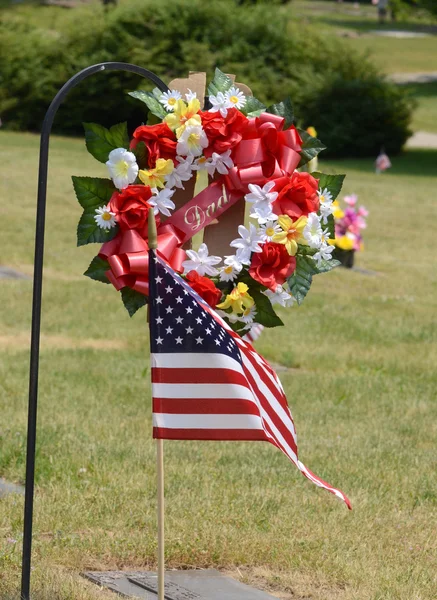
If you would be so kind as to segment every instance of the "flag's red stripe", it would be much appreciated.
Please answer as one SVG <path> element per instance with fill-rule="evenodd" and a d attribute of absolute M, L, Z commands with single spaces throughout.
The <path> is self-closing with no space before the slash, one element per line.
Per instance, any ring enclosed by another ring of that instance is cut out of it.
<path fill-rule="evenodd" d="M 259 408 L 255 403 L 249 400 L 229 398 L 153 398 L 153 411 L 155 414 L 160 413 L 183 414 L 242 414 L 255 415 L 259 416 Z"/>
<path fill-rule="evenodd" d="M 260 390 L 248 369 L 243 366 L 246 376 L 253 390 L 256 390 L 258 398 L 263 408 L 269 416 L 271 420 L 279 431 L 281 432 L 282 436 L 297 456 L 297 446 L 293 436 L 289 429 L 283 422 L 271 406 L 269 402 Z M 280 448 L 287 454 L 287 450 L 282 445 L 273 432 L 272 434 Z"/>
<path fill-rule="evenodd" d="M 228 430 L 218 429 L 181 429 L 163 428 L 153 427 L 153 437 L 161 439 L 186 440 L 233 441 L 266 441 L 265 433 L 261 430 L 239 429 Z"/>
<path fill-rule="evenodd" d="M 247 381 L 243 374 L 231 369 L 211 368 L 207 368 L 197 369 L 195 363 L 192 368 L 170 368 L 152 367 L 152 383 L 179 384 L 232 384 L 241 385 L 248 388 Z"/>

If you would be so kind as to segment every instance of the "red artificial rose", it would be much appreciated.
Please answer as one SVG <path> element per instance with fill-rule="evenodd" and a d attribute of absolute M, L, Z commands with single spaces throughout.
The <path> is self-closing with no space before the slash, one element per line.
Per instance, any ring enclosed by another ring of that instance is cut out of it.
<path fill-rule="evenodd" d="M 236 107 L 228 110 L 227 116 L 225 118 L 221 116 L 220 112 L 212 112 L 207 111 L 199 113 L 201 117 L 202 125 L 209 141 L 209 145 L 204 151 L 205 156 L 210 157 L 213 152 L 221 154 L 234 147 L 242 140 L 242 132 L 247 123 L 247 119 Z"/>
<path fill-rule="evenodd" d="M 222 293 L 215 285 L 214 282 L 206 277 L 201 276 L 195 271 L 190 271 L 186 277 L 191 287 L 214 309 L 221 299 Z"/>
<path fill-rule="evenodd" d="M 279 192 L 276 200 L 272 206 L 274 212 L 278 215 L 285 214 L 289 216 L 293 219 L 296 219 L 303 215 L 307 217 L 309 213 L 318 211 L 319 207 L 319 200 L 317 194 L 318 186 L 318 182 L 311 174 L 304 172 L 300 173 L 295 171 L 290 178 L 284 177 L 277 180 L 275 188 L 271 191 Z"/>
<path fill-rule="evenodd" d="M 110 210 L 115 213 L 117 222 L 122 230 L 133 229 L 141 230 L 147 225 L 149 205 L 148 201 L 152 195 L 150 187 L 142 185 L 131 185 L 120 192 L 116 190 L 113 194 L 109 203 Z"/>
<path fill-rule="evenodd" d="M 148 151 L 148 162 L 149 168 L 155 168 L 157 159 L 171 159 L 175 162 L 177 141 L 175 135 L 170 129 L 166 123 L 162 123 L 151 126 L 144 125 L 137 128 L 133 134 L 133 140 L 130 148 L 134 148 L 138 142 L 144 142 Z"/>
<path fill-rule="evenodd" d="M 257 281 L 271 290 L 275 292 L 278 285 L 282 285 L 285 281 L 294 271 L 296 267 L 296 258 L 288 254 L 285 245 L 269 242 L 262 245 L 262 252 L 254 253 L 249 271 L 250 276 Z"/>

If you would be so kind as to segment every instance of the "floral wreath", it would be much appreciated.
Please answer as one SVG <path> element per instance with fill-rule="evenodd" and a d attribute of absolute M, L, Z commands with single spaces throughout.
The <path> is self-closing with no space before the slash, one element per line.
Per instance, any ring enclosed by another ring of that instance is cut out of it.
<path fill-rule="evenodd" d="M 92 279 L 113 285 L 121 294 L 123 302 L 131 316 L 148 301 L 148 265 L 147 224 L 149 208 L 153 206 L 158 234 L 158 254 L 183 276 L 197 293 L 224 317 L 234 330 L 243 333 L 257 323 L 269 327 L 283 324 L 274 309 L 275 304 L 286 307 L 303 301 L 311 285 L 313 275 L 328 271 L 341 264 L 331 256 L 334 249 L 334 202 L 341 189 L 344 176 L 305 172 L 305 166 L 325 147 L 318 139 L 295 127 L 290 99 L 267 108 L 253 96 L 243 94 L 232 79 L 217 69 L 214 79 L 208 88 L 207 108 L 203 110 L 197 95 L 189 90 L 184 99 L 179 91 L 130 92 L 132 96 L 146 103 L 152 120 L 161 122 L 138 126 L 129 139 L 126 122 L 107 129 L 92 123 L 84 123 L 87 149 L 98 161 L 106 163 L 111 179 L 72 177 L 76 196 L 84 211 L 78 226 L 78 246 L 94 242 L 104 243 L 84 274 Z M 236 239 L 231 241 L 228 254 L 223 257 L 211 255 L 204 241 L 196 250 L 188 248 L 193 235 L 214 224 L 227 209 L 243 199 L 250 208 L 250 223 L 235 226 Z M 175 202 L 183 186 L 196 176 L 196 196 L 177 208 Z"/>

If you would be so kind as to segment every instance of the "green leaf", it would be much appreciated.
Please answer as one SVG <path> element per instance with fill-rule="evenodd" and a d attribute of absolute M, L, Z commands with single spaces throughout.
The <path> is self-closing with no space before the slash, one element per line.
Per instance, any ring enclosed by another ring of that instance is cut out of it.
<path fill-rule="evenodd" d="M 86 210 L 93 210 L 103 205 L 107 205 L 112 195 L 116 189 L 111 180 L 99 178 L 85 177 L 72 176 L 73 186 L 78 200 L 81 206 Z"/>
<path fill-rule="evenodd" d="M 319 190 L 327 189 L 332 195 L 334 201 L 337 198 L 342 188 L 344 180 L 346 175 L 342 174 L 330 175 L 318 172 L 312 172 L 311 175 L 315 178 L 319 180 Z"/>
<path fill-rule="evenodd" d="M 122 301 L 131 318 L 140 308 L 148 303 L 147 297 L 140 293 L 130 288 L 126 287 L 121 290 Z"/>
<path fill-rule="evenodd" d="M 285 123 L 283 129 L 287 129 L 293 124 L 294 120 L 294 113 L 291 100 L 288 96 L 283 102 L 276 104 L 271 105 L 267 108 L 267 112 L 271 114 L 277 115 L 285 119 Z"/>
<path fill-rule="evenodd" d="M 291 293 L 299 305 L 302 303 L 308 292 L 311 286 L 313 275 L 317 273 L 314 268 L 315 264 L 314 260 L 307 256 L 296 255 L 296 268 L 292 275 L 287 280 Z"/>
<path fill-rule="evenodd" d="M 266 327 L 274 327 L 283 325 L 282 321 L 276 314 L 268 297 L 264 294 L 258 290 L 250 290 L 250 293 L 254 300 L 256 305 L 256 321 L 265 326 Z"/>
<path fill-rule="evenodd" d="M 329 261 L 325 260 L 322 260 L 320 265 L 316 264 L 315 266 L 316 272 L 315 274 L 319 274 L 331 271 L 333 269 L 341 265 L 341 262 L 335 259 L 330 259 Z"/>
<path fill-rule="evenodd" d="M 147 159 L 147 149 L 145 143 L 141 141 L 132 150 L 132 151 L 135 155 L 137 163 L 140 169 L 148 168 Z"/>
<path fill-rule="evenodd" d="M 215 95 L 219 92 L 225 92 L 232 87 L 233 83 L 232 79 L 227 75 L 221 71 L 217 67 L 215 70 L 214 78 L 208 86 L 208 95 Z"/>
<path fill-rule="evenodd" d="M 91 243 L 104 243 L 113 239 L 118 231 L 118 225 L 110 229 L 104 229 L 98 226 L 94 218 L 95 212 L 86 210 L 80 219 L 77 230 L 77 247 Z"/>
<path fill-rule="evenodd" d="M 115 189 L 112 181 L 105 179 L 72 176 L 72 180 L 76 196 L 84 211 L 79 222 L 77 232 L 77 245 L 79 246 L 91 243 L 103 243 L 112 239 L 118 231 L 118 226 L 108 230 L 103 229 L 98 226 L 94 218 L 96 209 L 107 205 Z"/>
<path fill-rule="evenodd" d="M 298 244 L 298 250 L 297 254 L 300 255 L 307 255 L 311 256 L 315 254 L 317 251 L 317 249 L 303 244 Z"/>
<path fill-rule="evenodd" d="M 157 97 L 152 93 L 147 91 L 141 90 L 129 92 L 130 96 L 139 100 L 145 103 L 150 111 L 161 120 L 165 118 L 168 114 L 163 106 L 159 101 Z"/>
<path fill-rule="evenodd" d="M 105 163 L 108 159 L 109 153 L 116 148 L 122 148 L 129 149 L 129 139 L 127 129 L 127 125 L 125 122 L 112 126 L 109 130 L 103 126 L 93 123 L 83 123 L 85 131 L 86 146 L 88 151 L 100 162 Z"/>
<path fill-rule="evenodd" d="M 84 275 L 94 280 L 104 283 L 109 284 L 110 282 L 107 277 L 105 273 L 107 271 L 111 268 L 110 267 L 107 260 L 103 259 L 98 256 L 96 256 L 91 262 L 88 268 L 85 272 Z"/>
<path fill-rule="evenodd" d="M 246 104 L 242 107 L 241 112 L 249 118 L 258 116 L 263 113 L 266 109 L 265 105 L 256 98 L 252 96 L 246 96 Z"/>
<path fill-rule="evenodd" d="M 302 303 L 308 292 L 311 286 L 313 276 L 322 273 L 327 272 L 340 265 L 341 264 L 338 260 L 332 259 L 328 261 L 322 259 L 320 267 L 310 255 L 296 255 L 296 268 L 292 275 L 287 280 L 291 293 L 295 298 L 299 305 Z"/>
<path fill-rule="evenodd" d="M 321 151 L 326 149 L 326 146 L 323 145 L 321 141 L 316 138 L 311 136 L 305 130 L 298 129 L 298 132 L 301 137 L 303 142 L 302 147 L 301 155 L 301 159 L 298 167 L 301 167 L 317 156 Z"/>
<path fill-rule="evenodd" d="M 332 214 L 327 217 L 327 228 L 329 233 L 329 237 L 330 239 L 334 239 L 335 237 L 335 220 Z M 325 225 L 322 226 L 325 227 Z"/>

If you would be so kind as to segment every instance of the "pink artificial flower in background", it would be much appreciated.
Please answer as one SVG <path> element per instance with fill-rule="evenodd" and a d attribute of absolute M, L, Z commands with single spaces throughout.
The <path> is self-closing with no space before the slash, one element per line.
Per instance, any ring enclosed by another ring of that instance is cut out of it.
<path fill-rule="evenodd" d="M 362 249 L 362 239 L 361 230 L 367 228 L 366 219 L 369 213 L 365 207 L 357 207 L 358 196 L 354 194 L 344 197 L 344 202 L 348 205 L 342 213 L 341 217 L 335 219 L 335 231 L 336 245 L 340 248 L 347 249 L 351 249 L 358 251 Z"/>
<path fill-rule="evenodd" d="M 344 197 L 344 202 L 350 206 L 355 206 L 357 202 L 358 198 L 359 197 L 355 194 L 353 194 Z"/>

